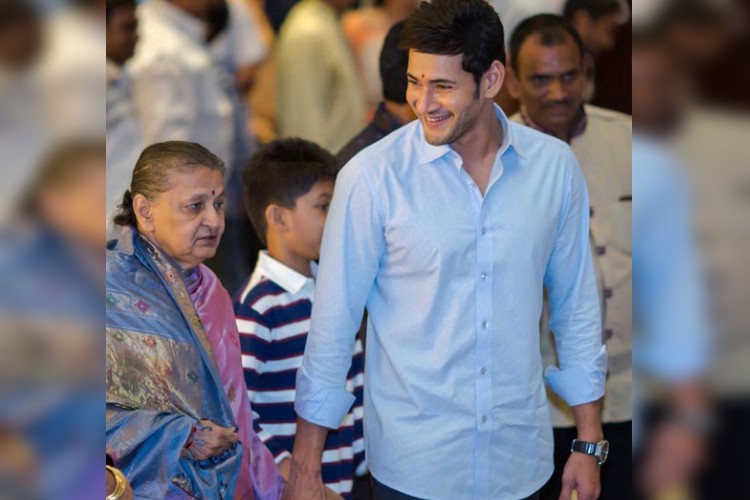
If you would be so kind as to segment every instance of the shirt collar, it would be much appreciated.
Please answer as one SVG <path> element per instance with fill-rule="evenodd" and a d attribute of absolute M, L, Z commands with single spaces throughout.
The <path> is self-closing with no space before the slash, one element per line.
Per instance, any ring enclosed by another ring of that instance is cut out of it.
<path fill-rule="evenodd" d="M 305 276 L 270 256 L 267 251 L 264 250 L 259 253 L 259 259 L 258 266 L 263 275 L 281 287 L 287 292 L 293 294 L 297 294 L 307 286 L 314 287 L 314 278 Z M 317 264 L 311 262 L 311 271 L 314 277 L 317 272 Z"/>
<path fill-rule="evenodd" d="M 165 0 L 150 0 L 155 11 L 167 22 L 175 27 L 181 32 L 185 34 L 191 39 L 202 44 L 206 44 L 206 37 L 207 33 L 206 24 L 201 20 L 193 16 L 176 6 Z"/>
<path fill-rule="evenodd" d="M 417 149 L 417 156 L 419 160 L 419 164 L 428 164 L 450 153 L 457 156 L 457 153 L 448 145 L 433 146 L 424 139 L 424 134 L 422 122 L 418 121 L 416 132 L 418 134 Z M 509 149 L 513 149 L 518 156 L 525 158 L 524 153 L 517 140 L 514 136 L 508 119 L 504 112 L 497 104 L 493 104 L 495 111 L 496 118 L 501 125 L 503 132 L 503 136 L 502 143 L 498 152 L 500 156 L 504 155 Z"/>
<path fill-rule="evenodd" d="M 587 117 L 583 104 L 578 113 L 574 119 L 572 125 L 569 130 L 567 136 L 566 141 L 569 145 L 574 138 L 581 135 L 586 130 L 587 124 Z M 523 105 L 520 110 L 520 115 L 525 125 L 549 135 L 554 135 L 551 130 L 533 121 Z"/>

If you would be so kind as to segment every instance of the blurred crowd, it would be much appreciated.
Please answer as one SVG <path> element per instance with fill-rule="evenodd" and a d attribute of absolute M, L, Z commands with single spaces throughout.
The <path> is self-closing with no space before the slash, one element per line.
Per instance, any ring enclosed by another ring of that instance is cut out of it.
<path fill-rule="evenodd" d="M 240 289 L 264 246 L 245 212 L 241 172 L 257 148 L 279 138 L 299 137 L 314 142 L 335 156 L 340 168 L 359 151 L 416 118 L 406 99 L 406 57 L 391 29 L 418 7 L 418 0 L 3 0 L 0 4 L 0 221 L 0 498 L 97 498 L 105 488 L 99 469 L 104 442 L 102 302 L 104 286 L 104 243 L 118 232 L 111 220 L 131 185 L 134 166 L 146 146 L 173 139 L 201 144 L 225 162 L 226 228 L 218 253 L 207 262 L 231 295 Z M 602 422 L 613 449 L 602 471 L 602 498 L 744 498 L 750 414 L 750 164 L 750 56 L 750 1 L 734 0 L 488 0 L 503 22 L 509 73 L 496 101 L 509 118 L 569 143 L 585 175 L 591 203 L 590 240 L 602 312 L 603 336 L 610 358 Z M 555 466 L 563 464 L 575 431 L 569 408 L 549 391 L 556 444 Z M 544 365 L 556 363 L 555 345 L 543 315 L 541 328 Z M 558 498 L 559 469 L 541 498 Z"/>

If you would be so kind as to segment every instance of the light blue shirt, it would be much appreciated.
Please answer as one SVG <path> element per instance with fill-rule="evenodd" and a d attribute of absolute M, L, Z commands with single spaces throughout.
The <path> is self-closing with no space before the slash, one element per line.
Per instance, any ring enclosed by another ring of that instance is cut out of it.
<path fill-rule="evenodd" d="M 484 198 L 462 165 L 461 157 L 448 146 L 429 146 L 418 121 L 407 125 L 355 156 L 340 173 L 325 229 L 311 327 L 302 366 L 297 375 L 296 412 L 308 421 L 335 429 L 355 399 L 344 389 L 353 345 L 365 305 L 368 310 L 365 383 L 365 449 L 373 476 L 387 486 L 419 498 L 524 498 L 539 489 L 552 473 L 553 439 L 540 358 L 539 320 L 542 309 L 543 286 L 547 285 L 560 366 L 547 369 L 547 383 L 572 406 L 597 400 L 603 395 L 607 352 L 602 344 L 599 305 L 588 240 L 589 206 L 584 178 L 567 144 L 509 121 L 499 108 L 495 110 L 504 132 Z"/>

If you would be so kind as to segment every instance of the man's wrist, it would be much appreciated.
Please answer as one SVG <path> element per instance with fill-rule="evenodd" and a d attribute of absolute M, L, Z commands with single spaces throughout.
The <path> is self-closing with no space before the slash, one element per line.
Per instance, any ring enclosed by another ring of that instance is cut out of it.
<path fill-rule="evenodd" d="M 595 443 L 601 442 L 604 438 L 602 428 L 597 429 L 594 429 L 577 432 L 577 440 Z"/>
<path fill-rule="evenodd" d="M 295 473 L 307 476 L 319 476 L 321 473 L 321 461 L 319 457 L 317 460 L 313 457 L 304 457 L 304 454 L 295 453 L 289 460 L 291 467 L 295 472 Z"/>

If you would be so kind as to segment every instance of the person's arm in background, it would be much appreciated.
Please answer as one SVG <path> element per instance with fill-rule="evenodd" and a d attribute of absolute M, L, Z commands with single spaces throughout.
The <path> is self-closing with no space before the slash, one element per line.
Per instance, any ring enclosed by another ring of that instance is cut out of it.
<path fill-rule="evenodd" d="M 554 332 L 560 367 L 548 367 L 545 374 L 548 384 L 573 410 L 579 439 L 595 443 L 602 439 L 599 401 L 604 394 L 607 360 L 606 349 L 602 341 L 601 318 L 589 241 L 589 204 L 585 181 L 571 150 L 566 151 L 566 190 L 557 230 L 557 236 L 545 275 L 550 307 L 550 328 Z M 570 499 L 573 490 L 577 491 L 579 500 L 593 500 L 598 497 L 600 486 L 597 458 L 572 452 L 563 471 L 561 499 Z"/>
<path fill-rule="evenodd" d="M 353 348 L 365 305 L 379 268 L 379 263 L 385 246 L 383 216 L 372 186 L 363 165 L 350 162 L 339 174 L 324 232 L 313 307 L 311 325 L 302 366 L 297 375 L 297 396 L 295 408 L 299 417 L 289 478 L 283 499 L 322 499 L 321 461 L 325 438 L 329 428 L 336 429 L 356 398 L 345 389 L 346 377 L 351 365 Z"/>

